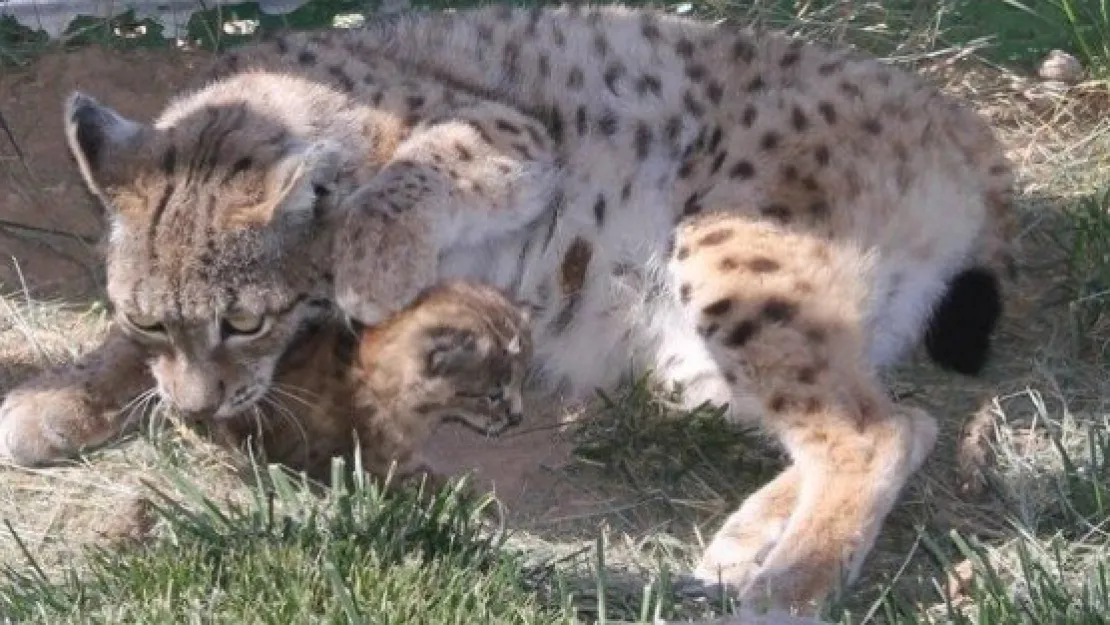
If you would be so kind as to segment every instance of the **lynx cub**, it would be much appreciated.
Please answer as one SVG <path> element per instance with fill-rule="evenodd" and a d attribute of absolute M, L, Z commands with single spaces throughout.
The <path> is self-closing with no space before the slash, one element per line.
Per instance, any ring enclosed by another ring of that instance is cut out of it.
<path fill-rule="evenodd" d="M 102 437 L 122 405 L 151 384 L 148 358 L 163 396 L 181 409 L 225 416 L 249 409 L 270 391 L 276 365 L 324 300 L 364 323 L 377 323 L 444 278 L 465 277 L 498 286 L 513 298 L 535 303 L 535 361 L 552 391 L 581 397 L 645 368 L 665 383 L 682 384 L 687 402 L 729 404 L 731 417 L 761 426 L 782 441 L 794 464 L 746 501 L 715 535 L 695 573 L 709 581 L 722 580 L 746 598 L 802 607 L 857 574 L 899 492 L 935 444 L 934 418 L 888 399 L 876 373 L 920 343 L 944 367 L 971 374 L 984 366 L 1010 263 L 1012 172 L 991 130 L 980 117 L 911 74 L 848 50 L 739 27 L 617 7 L 514 8 L 505 6 L 388 19 L 362 30 L 289 34 L 229 53 L 197 89 L 174 99 L 154 123 L 130 120 L 83 94 L 71 99 L 64 118 L 71 147 L 87 183 L 109 209 L 108 292 L 126 327 L 76 367 L 15 389 L 0 408 L 0 449 L 20 463 L 45 462 Z"/>

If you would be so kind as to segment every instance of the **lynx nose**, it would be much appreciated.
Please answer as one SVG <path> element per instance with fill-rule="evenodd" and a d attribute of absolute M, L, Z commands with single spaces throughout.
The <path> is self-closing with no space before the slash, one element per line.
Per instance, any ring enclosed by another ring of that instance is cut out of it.
<path fill-rule="evenodd" d="M 171 381 L 166 388 L 169 401 L 182 418 L 191 421 L 201 421 L 212 417 L 220 407 L 224 391 L 224 384 L 223 380 L 209 379 L 202 375 L 184 374 Z"/>

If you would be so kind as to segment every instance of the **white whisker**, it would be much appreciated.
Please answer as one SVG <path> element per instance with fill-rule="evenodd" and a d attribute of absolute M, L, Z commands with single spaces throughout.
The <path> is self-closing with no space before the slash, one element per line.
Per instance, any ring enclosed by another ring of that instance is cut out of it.
<path fill-rule="evenodd" d="M 309 444 L 307 432 L 294 412 L 287 406 L 280 402 L 278 398 L 271 396 L 268 391 L 259 401 L 264 401 L 273 408 L 277 416 L 295 427 L 306 449 Z"/>

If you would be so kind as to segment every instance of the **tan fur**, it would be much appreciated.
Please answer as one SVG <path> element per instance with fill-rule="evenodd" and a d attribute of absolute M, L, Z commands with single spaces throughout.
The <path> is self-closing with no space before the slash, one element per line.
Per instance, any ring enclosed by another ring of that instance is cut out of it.
<path fill-rule="evenodd" d="M 519 10 L 499 5 L 478 10 L 405 16 L 357 31 L 284 35 L 228 54 L 197 91 L 182 95 L 152 126 L 126 120 L 82 95 L 71 102 L 66 119 L 71 145 L 87 181 L 109 208 L 108 292 L 135 341 L 174 346 L 174 357 L 153 364 L 162 395 L 187 412 L 221 414 L 251 407 L 271 386 L 275 366 L 301 329 L 337 302 L 346 315 L 377 324 L 443 278 L 464 276 L 496 285 L 536 308 L 536 367 L 551 387 L 579 397 L 619 382 L 632 364 L 685 389 L 688 403 L 729 402 L 733 417 L 759 424 L 782 440 L 795 463 L 738 509 L 713 540 L 696 573 L 782 605 L 807 604 L 856 574 L 897 494 L 933 446 L 933 418 L 887 400 L 875 372 L 898 359 L 924 337 L 935 307 L 960 271 L 976 270 L 1005 279 L 1010 265 L 1012 172 L 989 128 L 979 117 L 915 77 L 849 51 L 760 32 L 616 7 Z M 22 463 L 44 462 L 80 446 L 63 435 L 65 401 L 16 390 L 0 408 L 0 446 Z M 118 337 L 101 351 L 98 373 L 68 371 L 47 379 L 60 386 L 89 384 L 89 402 L 108 411 L 129 397 L 103 368 L 139 371 L 141 353 Z M 261 336 L 237 336 L 225 326 L 262 318 L 268 325 Z"/>

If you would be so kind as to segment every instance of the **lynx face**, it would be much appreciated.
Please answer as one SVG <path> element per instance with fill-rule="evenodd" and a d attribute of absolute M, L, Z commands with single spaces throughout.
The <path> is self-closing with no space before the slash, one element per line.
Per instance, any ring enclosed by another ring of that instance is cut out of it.
<path fill-rule="evenodd" d="M 506 341 L 501 336 L 479 336 L 469 329 L 446 326 L 432 328 L 425 332 L 424 366 L 428 379 L 424 384 L 429 394 L 418 407 L 420 411 L 448 422 L 457 422 L 481 434 L 495 436 L 523 420 L 522 388 L 530 355 L 525 340 L 519 333 Z"/>
<path fill-rule="evenodd" d="M 278 122 L 240 102 L 215 105 L 151 125 L 130 120 L 78 93 L 68 103 L 66 117 L 68 141 L 90 189 L 101 199 L 108 215 L 107 289 L 121 328 L 150 350 L 150 366 L 162 399 L 192 419 L 226 419 L 251 407 L 268 393 L 276 364 L 300 336 L 331 314 L 325 219 L 332 207 L 339 168 L 338 152 L 326 142 L 311 143 L 296 138 Z"/>
<path fill-rule="evenodd" d="M 423 420 L 428 429 L 441 422 L 457 422 L 484 435 L 496 435 L 521 422 L 523 415 L 522 389 L 533 354 L 528 311 L 512 303 L 493 287 L 469 282 L 452 282 L 426 290 L 409 308 L 364 333 L 359 356 L 368 401 L 393 408 L 386 411 L 395 415 L 408 414 Z"/>

